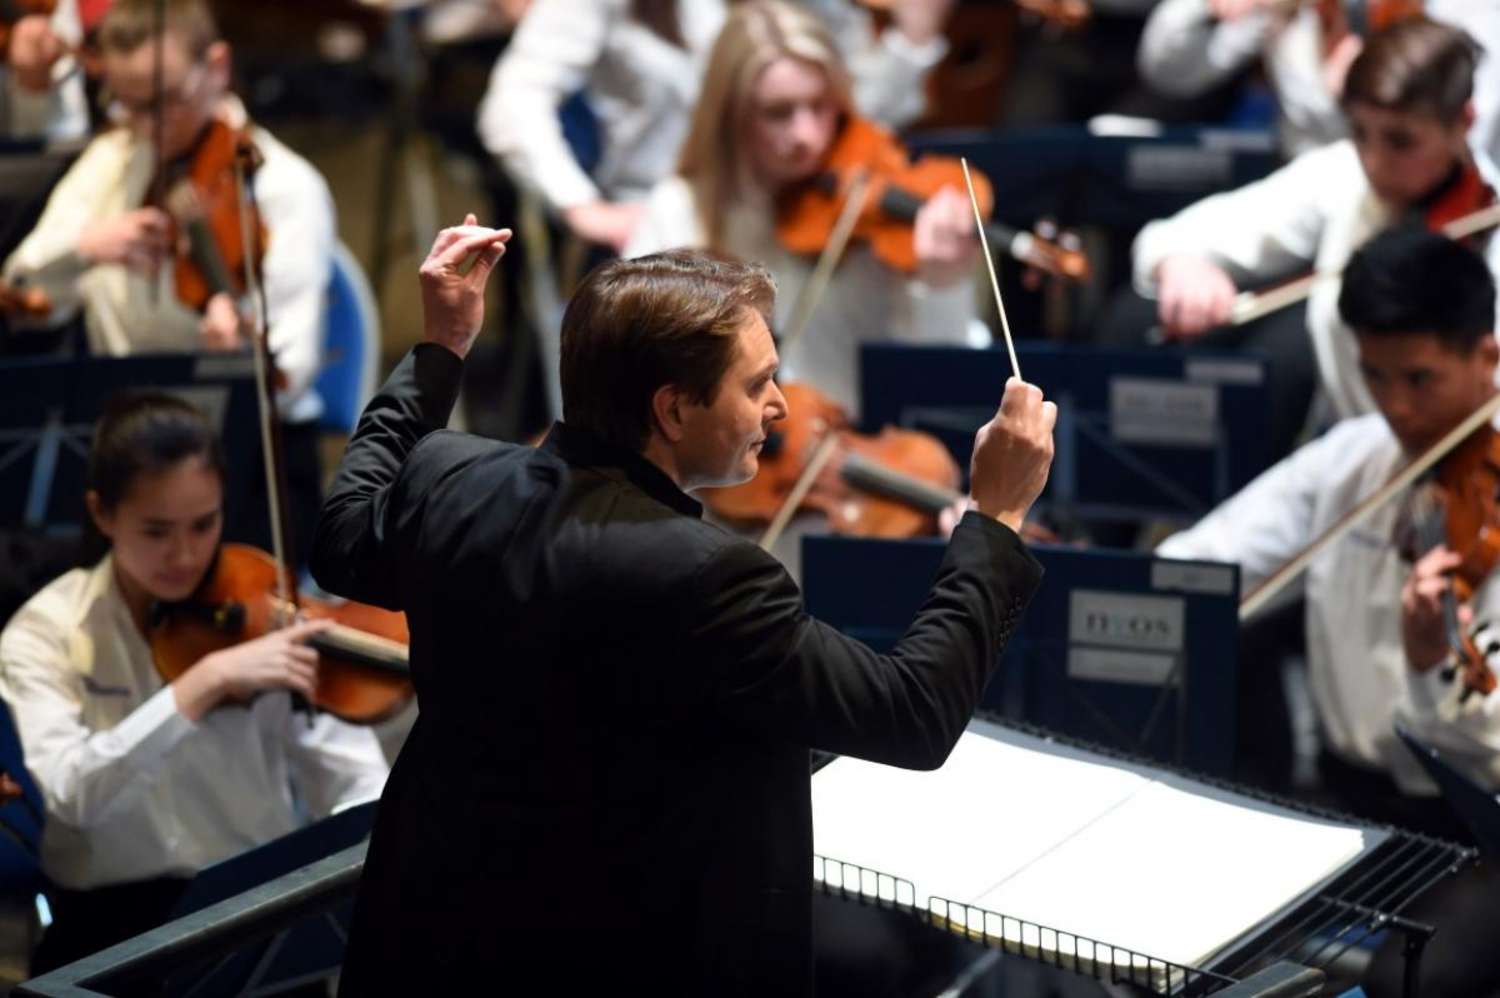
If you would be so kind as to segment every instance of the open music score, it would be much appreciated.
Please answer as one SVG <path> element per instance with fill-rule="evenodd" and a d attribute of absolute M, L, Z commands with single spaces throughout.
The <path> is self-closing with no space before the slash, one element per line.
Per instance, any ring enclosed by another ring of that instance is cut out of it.
<path fill-rule="evenodd" d="M 846 758 L 832 762 L 813 777 L 815 853 L 901 878 L 914 886 L 918 907 L 935 898 L 971 906 L 967 924 L 950 927 L 985 931 L 1046 957 L 1059 951 L 1058 933 L 1037 932 L 1037 925 L 1105 943 L 1092 958 L 1106 964 L 1144 954 L 1185 967 L 1198 967 L 1248 933 L 1290 909 L 1387 838 L 1380 830 L 1315 818 L 1153 770 L 1049 742 L 1009 729 L 976 720 L 940 771 L 912 772 Z M 1110 946 L 1132 951 L 1131 955 L 1111 953 Z"/>

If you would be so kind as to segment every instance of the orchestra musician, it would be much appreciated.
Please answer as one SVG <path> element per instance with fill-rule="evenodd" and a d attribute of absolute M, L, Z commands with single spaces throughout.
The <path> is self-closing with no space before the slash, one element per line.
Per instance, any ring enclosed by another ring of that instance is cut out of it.
<path fill-rule="evenodd" d="M 40 974 L 161 924 L 197 870 L 287 833 L 303 822 L 378 796 L 388 773 L 375 733 L 322 714 L 312 719 L 293 712 L 290 692 L 312 696 L 318 655 L 303 642 L 327 628 L 327 622 L 300 623 L 208 655 L 170 683 L 160 676 L 152 647 L 153 606 L 188 599 L 214 563 L 222 525 L 225 461 L 216 434 L 198 410 L 174 396 L 145 392 L 112 401 L 96 430 L 88 471 L 87 511 L 110 550 L 97 564 L 65 573 L 32 597 L 0 633 L 0 694 L 11 711 L 28 768 L 41 791 L 46 817 L 40 850 L 54 920 L 33 959 L 31 971 Z"/>
<path fill-rule="evenodd" d="M 758 0 L 736 6 L 710 53 L 700 99 L 674 175 L 655 185 L 624 255 L 632 257 L 680 246 L 703 247 L 762 263 L 771 271 L 779 290 L 774 328 L 785 336 L 790 315 L 815 268 L 815 259 L 791 252 L 777 240 L 777 196 L 823 171 L 829 154 L 854 110 L 850 77 L 832 37 L 809 11 L 788 3 Z M 852 414 L 857 412 L 857 354 L 860 341 L 886 339 L 964 343 L 975 314 L 974 268 L 979 249 L 969 200 L 960 189 L 945 186 L 924 203 L 911 227 L 918 271 L 910 275 L 895 271 L 862 243 L 851 243 L 808 324 L 794 344 L 784 344 L 783 375 L 807 381 Z"/>
<path fill-rule="evenodd" d="M 1317 0 L 1163 0 L 1151 12 L 1138 51 L 1139 72 L 1152 87 L 1165 94 L 1188 98 L 1213 89 L 1259 60 L 1277 100 L 1280 146 L 1289 158 L 1349 136 L 1349 124 L 1341 106 L 1342 83 L 1353 60 L 1361 50 L 1365 40 L 1343 9 L 1360 7 L 1374 14 L 1381 6 L 1419 9 L 1433 20 L 1464 29 L 1486 49 L 1476 68 L 1474 94 L 1476 120 L 1469 137 L 1474 152 L 1500 163 L 1500 8 L 1486 0 L 1373 0 Z"/>
<path fill-rule="evenodd" d="M 420 713 L 384 794 L 359 890 L 341 986 L 343 995 L 466 990 L 476 981 L 502 981 L 521 990 L 647 988 L 652 994 L 810 994 L 811 849 L 809 747 L 916 768 L 939 767 L 969 720 L 985 681 L 1041 576 L 1015 531 L 1047 478 L 1056 410 L 1032 385 L 1010 380 L 996 416 L 979 432 L 971 474 L 974 507 L 956 527 L 929 599 L 893 652 L 882 656 L 803 613 L 801 595 L 779 563 L 757 547 L 701 521 L 692 490 L 749 480 L 770 427 L 786 414 L 768 322 L 775 293 L 765 269 L 683 250 L 601 265 L 582 282 L 562 322 L 563 418 L 536 449 L 444 432 L 468 352 L 482 325 L 484 283 L 510 232 L 461 227 L 440 233 L 422 269 L 425 334 L 365 410 L 325 504 L 312 560 L 313 575 L 330 591 L 407 612 Z"/>
<path fill-rule="evenodd" d="M 1192 528 L 1169 538 L 1156 549 L 1159 556 L 1232 562 L 1240 566 L 1243 589 L 1253 587 L 1389 479 L 1404 461 L 1424 451 L 1496 393 L 1495 283 L 1483 259 L 1462 244 L 1414 226 L 1383 231 L 1352 256 L 1337 305 L 1357 344 L 1358 367 L 1379 411 L 1343 421 L 1268 470 Z M 1500 788 L 1500 695 L 1470 696 L 1437 665 L 1448 656 L 1439 599 L 1457 562 L 1447 545 L 1415 553 L 1415 563 L 1404 560 L 1399 539 L 1409 534 L 1410 503 L 1390 503 L 1315 557 L 1304 577 L 1306 656 L 1309 682 L 1324 744 L 1319 766 L 1324 788 L 1346 812 L 1451 839 L 1470 839 L 1392 729 L 1396 719 L 1464 761 L 1490 786 Z M 1500 987 L 1500 959 L 1488 939 L 1500 901 L 1487 865 L 1476 883 L 1463 874 L 1455 887 L 1441 886 L 1416 918 L 1436 917 L 1442 926 L 1422 962 L 1422 995 L 1479 995 Z M 1369 994 L 1401 994 L 1400 952 L 1382 952 Z M 1500 609 L 1500 587 L 1492 577 L 1480 587 L 1465 618 L 1492 619 Z M 1240 687 L 1280 680 L 1265 662 L 1245 661 Z M 1244 715 L 1241 726 L 1254 726 L 1264 719 Z"/>
<path fill-rule="evenodd" d="M 1313 360 L 1323 397 L 1338 418 L 1375 411 L 1373 400 L 1359 372 L 1354 340 L 1337 314 L 1338 273 L 1351 252 L 1377 231 L 1414 215 L 1420 218 L 1457 198 L 1487 195 L 1493 175 L 1488 162 L 1472 156 L 1465 137 L 1474 119 L 1471 99 L 1475 49 L 1461 30 L 1420 17 L 1402 21 L 1370 38 L 1350 68 L 1342 100 L 1353 138 L 1311 150 L 1263 179 L 1236 190 L 1212 196 L 1143 229 L 1133 245 L 1136 288 L 1156 298 L 1156 314 L 1167 335 L 1181 341 L 1259 350 L 1270 359 L 1277 412 L 1276 453 L 1286 453 L 1300 429 L 1308 398 L 1292 389 Z M 1238 289 L 1274 280 L 1309 264 L 1326 277 L 1316 283 L 1306 304 L 1305 337 L 1274 321 L 1286 311 L 1228 330 Z M 1488 241 L 1493 270 L 1500 270 L 1500 240 Z"/>
<path fill-rule="evenodd" d="M 684 138 L 711 47 L 736 0 L 535 0 L 494 70 L 476 122 L 483 142 L 520 186 L 536 191 L 578 237 L 619 251 L 626 245 L 650 187 L 669 173 Z M 807 0 L 805 6 L 822 18 L 850 60 L 853 97 L 864 114 L 891 125 L 906 124 L 921 115 L 925 102 L 923 78 L 947 51 L 942 29 L 954 0 L 898 0 L 890 5 L 893 24 L 877 36 L 867 13 L 852 0 Z M 601 161 L 590 178 L 567 143 L 556 112 L 577 91 L 585 91 L 601 131 Z"/>
<path fill-rule="evenodd" d="M 96 137 L 55 188 L 37 225 L 4 264 L 8 282 L 41 288 L 54 304 L 48 323 L 65 322 L 81 309 L 91 351 L 105 356 L 157 351 L 244 349 L 250 303 L 225 292 L 214 293 L 200 309 L 178 299 L 171 260 L 181 247 L 182 222 L 160 205 L 147 204 L 157 167 L 152 118 L 159 98 L 163 120 L 160 152 L 169 170 L 191 166 L 213 124 L 246 131 L 262 162 L 252 175 L 253 203 L 266 230 L 262 268 L 270 347 L 283 382 L 277 395 L 298 551 L 305 548 L 320 497 L 317 421 L 323 405 L 312 385 L 321 364 L 325 293 L 331 272 L 335 235 L 333 201 L 318 171 L 264 129 L 249 123 L 242 103 L 229 91 L 231 55 L 204 0 L 165 0 L 161 94 L 154 91 L 156 0 L 116 0 L 99 27 L 104 83 L 113 99 L 109 113 L 117 126 Z M 235 247 L 218 248 L 227 256 Z"/>
<path fill-rule="evenodd" d="M 84 82 L 75 55 L 85 33 L 77 0 L 57 0 L 50 13 L 22 9 L 13 24 L 0 25 L 0 51 L 5 57 L 0 69 L 0 139 L 81 139 L 87 134 L 90 122 Z"/>

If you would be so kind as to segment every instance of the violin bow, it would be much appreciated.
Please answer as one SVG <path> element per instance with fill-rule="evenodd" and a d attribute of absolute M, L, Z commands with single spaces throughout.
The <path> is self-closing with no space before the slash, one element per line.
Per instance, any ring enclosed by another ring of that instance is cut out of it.
<path fill-rule="evenodd" d="M 1022 377 L 1006 312 L 998 284 L 997 275 L 987 241 L 984 224 L 968 164 L 966 158 L 961 157 L 960 161 L 973 211 L 975 222 L 994 295 L 1013 372 L 1018 379 Z"/>
<path fill-rule="evenodd" d="M 152 147 L 153 167 L 150 196 L 150 203 L 164 209 L 165 205 L 166 177 L 165 172 L 166 161 L 164 129 L 165 119 L 164 54 L 164 39 L 166 27 L 166 0 L 156 0 L 153 9 L 152 117 L 153 123 Z M 153 306 L 159 305 L 161 294 L 161 280 L 152 281 L 151 291 Z"/>
<path fill-rule="evenodd" d="M 781 353 L 788 356 L 810 326 L 811 319 L 831 283 L 834 270 L 845 252 L 859 217 L 864 208 L 869 187 L 868 173 L 862 167 L 853 172 L 846 190 L 844 202 L 839 215 L 809 278 L 794 303 L 781 346 Z"/>
<path fill-rule="evenodd" d="M 1236 295 L 1232 307 L 1230 321 L 1232 325 L 1242 325 L 1305 299 L 1320 282 L 1338 278 L 1343 274 L 1341 269 L 1314 272 L 1261 292 L 1242 292 Z M 1460 240 L 1500 225 L 1500 202 L 1462 216 L 1442 226 L 1440 233 L 1453 240 Z"/>
<path fill-rule="evenodd" d="M 845 252 L 858 219 L 864 207 L 869 186 L 868 173 L 859 168 L 851 176 L 840 213 L 809 278 L 796 298 L 781 345 L 781 353 L 788 356 L 809 327 L 812 316 L 831 283 L 833 271 Z M 770 550 L 811 488 L 817 476 L 833 456 L 837 436 L 830 430 L 777 510 L 758 542 L 762 550 Z"/>
<path fill-rule="evenodd" d="M 1239 603 L 1238 614 L 1241 623 L 1251 617 L 1305 571 L 1315 557 L 1369 517 L 1409 486 L 1473 433 L 1500 412 L 1499 391 L 1437 442 L 1394 474 L 1389 481 L 1363 500 L 1288 561 L 1244 595 Z"/>

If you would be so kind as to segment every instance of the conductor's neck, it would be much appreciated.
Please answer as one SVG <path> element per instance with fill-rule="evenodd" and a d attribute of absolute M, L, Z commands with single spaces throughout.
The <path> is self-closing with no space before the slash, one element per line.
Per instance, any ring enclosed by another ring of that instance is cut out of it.
<path fill-rule="evenodd" d="M 694 487 L 694 483 L 687 481 L 677 454 L 673 448 L 658 435 L 653 434 L 648 440 L 642 452 L 642 456 L 666 474 L 680 490 L 685 492 Z"/>

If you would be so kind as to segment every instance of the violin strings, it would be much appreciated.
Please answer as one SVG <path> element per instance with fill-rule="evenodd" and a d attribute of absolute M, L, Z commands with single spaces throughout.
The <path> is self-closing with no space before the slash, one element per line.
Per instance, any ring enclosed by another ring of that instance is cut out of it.
<path fill-rule="evenodd" d="M 1018 379 L 1022 377 L 1006 312 L 999 287 L 996 271 L 987 241 L 984 225 L 966 158 L 961 157 L 960 161 L 973 211 L 977 230 L 991 283 L 1013 372 Z"/>

